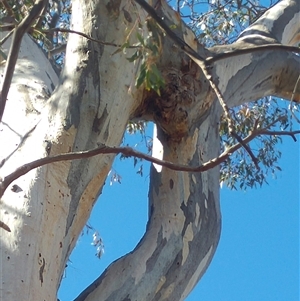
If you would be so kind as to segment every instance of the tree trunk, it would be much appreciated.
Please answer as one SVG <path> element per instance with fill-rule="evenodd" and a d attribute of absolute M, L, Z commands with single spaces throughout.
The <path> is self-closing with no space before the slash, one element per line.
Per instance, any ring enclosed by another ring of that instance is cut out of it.
<path fill-rule="evenodd" d="M 3 131 L 1 141 L 5 141 L 5 150 L 1 147 L 1 158 L 8 158 L 1 170 L 1 177 L 5 176 L 23 164 L 45 156 L 94 148 L 100 143 L 112 146 L 119 146 L 130 116 L 139 102 L 140 96 L 127 92 L 134 82 L 133 77 L 136 72 L 136 66 L 128 62 L 124 54 L 110 56 L 115 49 L 90 42 L 76 35 L 70 35 L 68 43 L 65 65 L 58 84 L 51 67 L 46 58 L 28 36 L 24 39 L 13 84 L 8 97 L 7 106 L 3 119 Z M 5 232 L 1 229 L 4 242 L 1 245 L 3 298 L 7 300 L 21 300 L 23 295 L 29 300 L 55 300 L 57 292 L 66 262 L 101 190 L 112 163 L 113 155 L 105 155 L 83 160 L 55 163 L 30 172 L 13 183 L 21 188 L 15 192 L 8 188 L 1 201 L 1 220 L 11 227 L 11 233 Z M 79 1 L 73 3 L 73 27 L 103 41 L 111 40 L 119 44 L 123 43 L 124 33 L 117 28 L 122 27 L 116 20 L 112 20 L 107 13 L 95 18 L 95 10 L 106 11 L 105 5 L 99 1 L 90 1 L 88 5 Z M 47 91 L 51 92 L 56 85 L 57 88 L 47 103 Z M 101 30 L 96 31 L 94 24 L 101 24 Z M 14 154 L 11 153 L 20 140 L 21 142 Z M 36 52 L 40 55 L 39 60 L 35 58 Z M 87 18 L 94 22 L 85 22 Z M 46 95 L 42 97 L 46 87 Z"/>
<path fill-rule="evenodd" d="M 110 46 L 91 42 L 77 35 L 69 35 L 65 65 L 59 79 L 41 50 L 28 36 L 24 37 L 0 132 L 2 161 L 1 174 L 2 178 L 23 164 L 45 156 L 94 148 L 102 143 L 108 146 L 120 146 L 127 122 L 133 118 L 154 120 L 157 125 L 157 139 L 161 144 L 164 159 L 176 163 L 197 166 L 217 156 L 220 151 L 218 125 L 221 113 L 221 108 L 200 68 L 186 56 L 167 38 L 163 38 L 163 51 L 159 64 L 166 81 L 166 86 L 161 95 L 135 88 L 134 84 L 139 65 L 131 63 L 126 59 L 132 52 L 112 54 L 116 49 Z M 215 252 L 220 235 L 221 219 L 219 204 L 219 167 L 200 173 L 177 172 L 152 166 L 149 196 L 149 220 L 146 233 L 134 251 L 115 262 L 90 286 L 76 300 L 183 300 L 197 283 L 207 268 Z M 33 170 L 14 182 L 1 199 L 1 220 L 11 228 L 10 233 L 1 228 L 1 289 L 3 300 L 46 300 L 55 300 L 66 262 L 101 190 L 113 160 L 114 155 L 101 155 L 88 159 L 55 163 Z M 284 51 L 261 51 L 218 61 L 212 69 L 213 79 L 219 86 L 230 107 L 271 94 L 286 98 L 291 98 L 299 72 L 299 57 Z M 83 32 L 95 39 L 121 45 L 126 42 L 125 21 L 130 31 L 134 26 L 134 20 L 139 17 L 142 25 L 147 14 L 129 1 L 112 0 L 107 2 L 97 0 L 89 1 L 73 1 L 72 29 Z M 299 1 L 282 1 L 270 11 L 268 19 L 281 21 L 276 26 L 262 29 L 264 17 L 259 20 L 233 45 L 214 48 L 207 50 L 195 42 L 193 35 L 178 19 L 175 13 L 164 3 L 158 3 L 156 7 L 158 13 L 164 15 L 166 22 L 175 23 L 180 35 L 197 51 L 207 56 L 213 56 L 234 47 L 238 49 L 260 44 L 269 44 L 275 41 L 293 45 L 299 28 L 295 16 L 299 15 Z M 294 99 L 299 101 L 300 87 L 294 91 Z M 131 44 L 136 42 L 134 33 L 130 37 Z M 129 12 L 133 22 L 125 13 L 124 9 Z"/>

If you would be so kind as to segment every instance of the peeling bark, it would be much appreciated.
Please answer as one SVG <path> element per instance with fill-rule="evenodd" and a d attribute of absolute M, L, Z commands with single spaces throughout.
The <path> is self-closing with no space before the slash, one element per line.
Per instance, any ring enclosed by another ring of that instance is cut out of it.
<path fill-rule="evenodd" d="M 163 38 L 163 51 L 159 64 L 166 81 L 166 87 L 160 97 L 152 92 L 135 89 L 134 84 L 139 67 L 125 60 L 130 54 L 119 53 L 112 55 L 115 50 L 108 46 L 93 43 L 77 35 L 69 35 L 65 66 L 59 79 L 37 45 L 26 35 L 23 41 L 0 132 L 1 146 L 1 178 L 22 164 L 45 156 L 94 148 L 101 142 L 109 146 L 119 146 L 127 123 L 132 118 L 153 120 L 157 123 L 158 133 L 156 139 L 160 141 L 164 160 L 194 166 L 201 164 L 219 155 L 219 139 L 218 126 L 221 108 L 200 68 L 167 38 Z M 212 259 L 219 240 L 221 228 L 221 215 L 219 205 L 219 167 L 200 173 L 178 172 L 152 166 L 149 194 L 149 220 L 145 235 L 133 251 L 115 262 L 92 284 L 78 296 L 77 300 L 184 300 L 202 276 Z M 19 189 L 10 189 L 5 192 L 0 204 L 1 220 L 10 227 L 11 233 L 1 230 L 1 250 L 3 298 L 7 300 L 20 300 L 23 295 L 29 300 L 56 300 L 56 295 L 67 260 L 101 190 L 112 163 L 114 155 L 101 155 L 94 158 L 61 163 L 55 163 L 30 172 L 13 183 Z M 299 56 L 281 51 L 262 51 L 226 59 L 215 63 L 212 70 L 213 78 L 220 88 L 230 108 L 269 95 L 290 99 L 299 75 Z M 241 35 L 237 42 L 231 45 L 206 49 L 196 42 L 191 32 L 165 2 L 159 1 L 156 6 L 158 13 L 165 16 L 166 22 L 175 23 L 178 34 L 194 49 L 206 57 L 230 50 L 277 42 L 294 45 L 299 37 L 299 1 L 285 0 L 275 6 Z M 129 1 L 78 1 L 73 1 L 72 29 L 86 33 L 96 39 L 121 44 L 125 43 L 124 21 L 131 30 L 137 16 L 144 22 L 147 14 Z M 300 86 L 295 91 L 295 101 L 300 101 Z"/>

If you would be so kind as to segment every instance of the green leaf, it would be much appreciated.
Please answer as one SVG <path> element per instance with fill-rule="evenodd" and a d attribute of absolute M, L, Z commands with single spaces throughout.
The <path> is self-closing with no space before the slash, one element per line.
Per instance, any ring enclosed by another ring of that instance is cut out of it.
<path fill-rule="evenodd" d="M 144 45 L 145 47 L 145 43 L 144 39 L 141 34 L 137 32 L 137 38 L 143 47 Z"/>
<path fill-rule="evenodd" d="M 138 59 L 143 57 L 141 52 L 138 50 L 131 56 L 132 57 L 126 58 L 129 62 L 133 62 Z"/>
<path fill-rule="evenodd" d="M 146 73 L 147 69 L 145 68 L 147 68 L 145 63 L 146 62 L 142 63 L 140 70 L 141 70 L 136 80 L 136 87 L 139 88 L 144 82 L 146 77 Z"/>
<path fill-rule="evenodd" d="M 123 51 L 123 53 L 126 49 L 127 48 L 130 46 L 128 39 L 124 44 L 122 44 L 120 48 L 119 48 L 111 54 L 112 56 L 118 53 Z"/>

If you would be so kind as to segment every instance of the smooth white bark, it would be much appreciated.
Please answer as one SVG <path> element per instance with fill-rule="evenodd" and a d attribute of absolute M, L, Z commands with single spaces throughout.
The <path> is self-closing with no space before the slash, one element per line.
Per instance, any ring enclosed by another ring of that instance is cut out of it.
<path fill-rule="evenodd" d="M 198 66 L 190 62 L 182 52 L 166 39 L 160 64 L 167 83 L 161 98 L 152 92 L 134 89 L 134 84 L 139 64 L 129 63 L 126 58 L 131 52 L 112 55 L 114 48 L 94 43 L 76 35 L 71 35 L 68 42 L 65 66 L 59 80 L 39 48 L 25 35 L 1 128 L 1 159 L 7 159 L 0 171 L 2 178 L 24 163 L 49 155 L 94 148 L 100 143 L 115 147 L 120 144 L 127 123 L 130 118 L 146 118 L 154 120 L 158 126 L 158 137 L 163 148 L 163 158 L 172 162 L 196 166 L 218 155 L 219 151 L 218 124 L 221 110 L 212 91 Z M 126 298 L 133 300 L 183 300 L 205 272 L 216 249 L 220 233 L 219 184 L 219 170 L 217 167 L 201 174 L 175 172 L 165 169 L 151 171 L 149 223 L 145 235 L 134 251 L 110 266 L 100 278 L 80 295 L 77 300 L 122 300 Z M 12 233 L 1 230 L 1 290 L 4 300 L 21 300 L 25 295 L 28 300 L 56 300 L 56 294 L 66 262 L 101 190 L 113 159 L 112 154 L 84 160 L 55 163 L 32 171 L 15 181 L 4 194 L 0 206 L 0 219 L 11 227 Z M 299 57 L 289 53 L 276 52 L 249 54 L 217 62 L 212 73 L 230 107 L 257 99 L 268 94 L 289 98 L 299 75 Z M 142 10 L 126 1 L 86 1 L 78 0 L 73 2 L 72 28 L 104 41 L 123 44 L 135 21 L 127 23 L 128 31 L 124 29 L 125 18 L 123 8 L 130 12 L 133 20 L 140 17 L 143 23 L 146 15 Z M 274 7 L 271 14 L 274 25 L 280 15 L 285 22 L 275 26 L 262 27 L 265 21 L 259 21 L 254 25 L 282 37 L 279 41 L 293 44 L 299 30 L 296 23 L 298 1 L 282 1 L 280 5 Z M 207 54 L 225 51 L 227 46 L 206 50 L 195 42 L 190 32 L 183 37 L 195 49 Z M 246 30 L 236 47 L 245 46 L 250 41 L 254 45 L 253 32 Z M 161 10 L 176 24 L 181 23 L 164 3 Z M 269 38 L 261 35 L 260 40 L 269 42 Z M 136 37 L 132 33 L 131 38 L 134 43 Z M 296 100 L 300 94 L 297 89 Z"/>
<path fill-rule="evenodd" d="M 61 75 L 59 84 L 48 103 L 49 96 L 57 82 L 57 77 L 51 78 L 53 71 L 46 58 L 32 41 L 28 46 L 28 37 L 23 41 L 21 57 L 13 79 L 17 84 L 11 87 L 3 120 L 2 144 L 7 148 L 1 147 L 1 158 L 7 158 L 1 172 L 2 178 L 21 165 L 44 156 L 94 148 L 101 142 L 111 146 L 120 144 L 125 128 L 130 116 L 139 102 L 140 96 L 134 95 L 135 91 L 133 84 L 137 66 L 128 62 L 124 54 L 112 57 L 113 48 L 93 45 L 84 38 L 72 35 L 69 39 L 65 67 Z M 1 228 L 2 295 L 5 300 L 21 300 L 23 295 L 29 300 L 56 300 L 56 294 L 66 262 L 87 219 L 109 171 L 113 158 L 113 154 L 80 161 L 55 163 L 30 172 L 13 183 L 21 188 L 17 193 L 12 191 L 10 186 L 1 200 L 1 220 L 11 227 L 12 232 L 8 233 Z M 73 3 L 74 29 L 88 32 L 93 30 L 91 22 L 85 22 L 94 12 L 88 7 Z M 108 16 L 106 20 L 102 19 L 103 25 L 99 34 L 104 33 L 117 43 L 122 44 L 124 40 L 124 33 L 116 29 L 121 26 Z M 23 142 L 16 152 L 12 152 L 21 139 Z M 47 97 L 42 94 L 42 87 L 46 87 Z M 31 130 L 29 137 L 24 140 L 24 135 Z M 103 3 L 102 11 L 106 9 Z M 39 54 L 41 58 L 35 61 Z"/>

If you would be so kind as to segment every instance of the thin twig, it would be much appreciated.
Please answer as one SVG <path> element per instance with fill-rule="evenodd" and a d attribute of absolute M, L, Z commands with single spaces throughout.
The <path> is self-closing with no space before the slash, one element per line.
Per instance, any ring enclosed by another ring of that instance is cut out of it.
<path fill-rule="evenodd" d="M 14 153 L 23 145 L 26 140 L 31 134 L 35 129 L 37 125 L 39 122 L 36 124 L 20 138 L 20 141 L 18 145 L 16 145 L 15 149 L 5 158 L 2 159 L 0 163 L 0 170 L 3 166 Z M 4 121 L 3 124 L 5 124 Z"/>
<path fill-rule="evenodd" d="M 6 66 L 4 71 L 3 80 L 0 93 L 0 122 L 1 122 L 5 107 L 8 93 L 11 83 L 16 63 L 18 57 L 19 51 L 23 36 L 27 31 L 30 27 L 43 8 L 47 0 L 37 0 L 32 8 L 30 12 L 15 29 L 10 49 L 7 60 Z"/>
<path fill-rule="evenodd" d="M 276 136 L 274 135 L 281 136 L 291 136 L 294 141 L 297 142 L 296 136 L 294 135 L 299 134 L 300 134 L 300 130 L 296 130 L 298 131 L 289 132 L 275 131 L 261 131 L 261 135 L 265 135 Z"/>
<path fill-rule="evenodd" d="M 291 102 L 292 102 L 295 96 L 296 92 L 297 89 L 300 82 L 300 75 L 299 75 L 294 87 L 291 98 Z"/>
<path fill-rule="evenodd" d="M 58 28 L 54 28 L 52 29 L 39 29 L 40 32 L 45 33 L 56 32 L 60 32 L 71 33 L 79 35 L 86 38 L 87 39 L 96 43 L 108 46 L 111 46 L 119 48 L 123 46 L 122 45 L 103 41 L 95 39 L 81 32 L 68 29 Z M 125 47 L 128 48 L 137 48 L 140 46 L 131 46 L 129 45 Z"/>
<path fill-rule="evenodd" d="M 47 12 L 49 1 L 50 0 L 46 0 L 46 2 L 42 11 L 35 25 L 35 28 L 41 28 L 43 20 L 44 19 Z"/>
<path fill-rule="evenodd" d="M 4 38 L 0 40 L 0 46 L 4 44 L 6 41 L 6 39 L 7 41 L 9 37 L 13 34 L 14 30 L 11 30 Z"/>
<path fill-rule="evenodd" d="M 257 169 L 260 170 L 257 159 L 254 155 L 250 148 L 244 141 L 236 132 L 234 123 L 230 114 L 229 108 L 228 107 L 219 88 L 210 77 L 207 77 L 209 81 L 211 86 L 215 92 L 224 112 L 226 118 L 228 123 L 228 128 L 229 132 L 245 149 L 253 161 Z"/>

